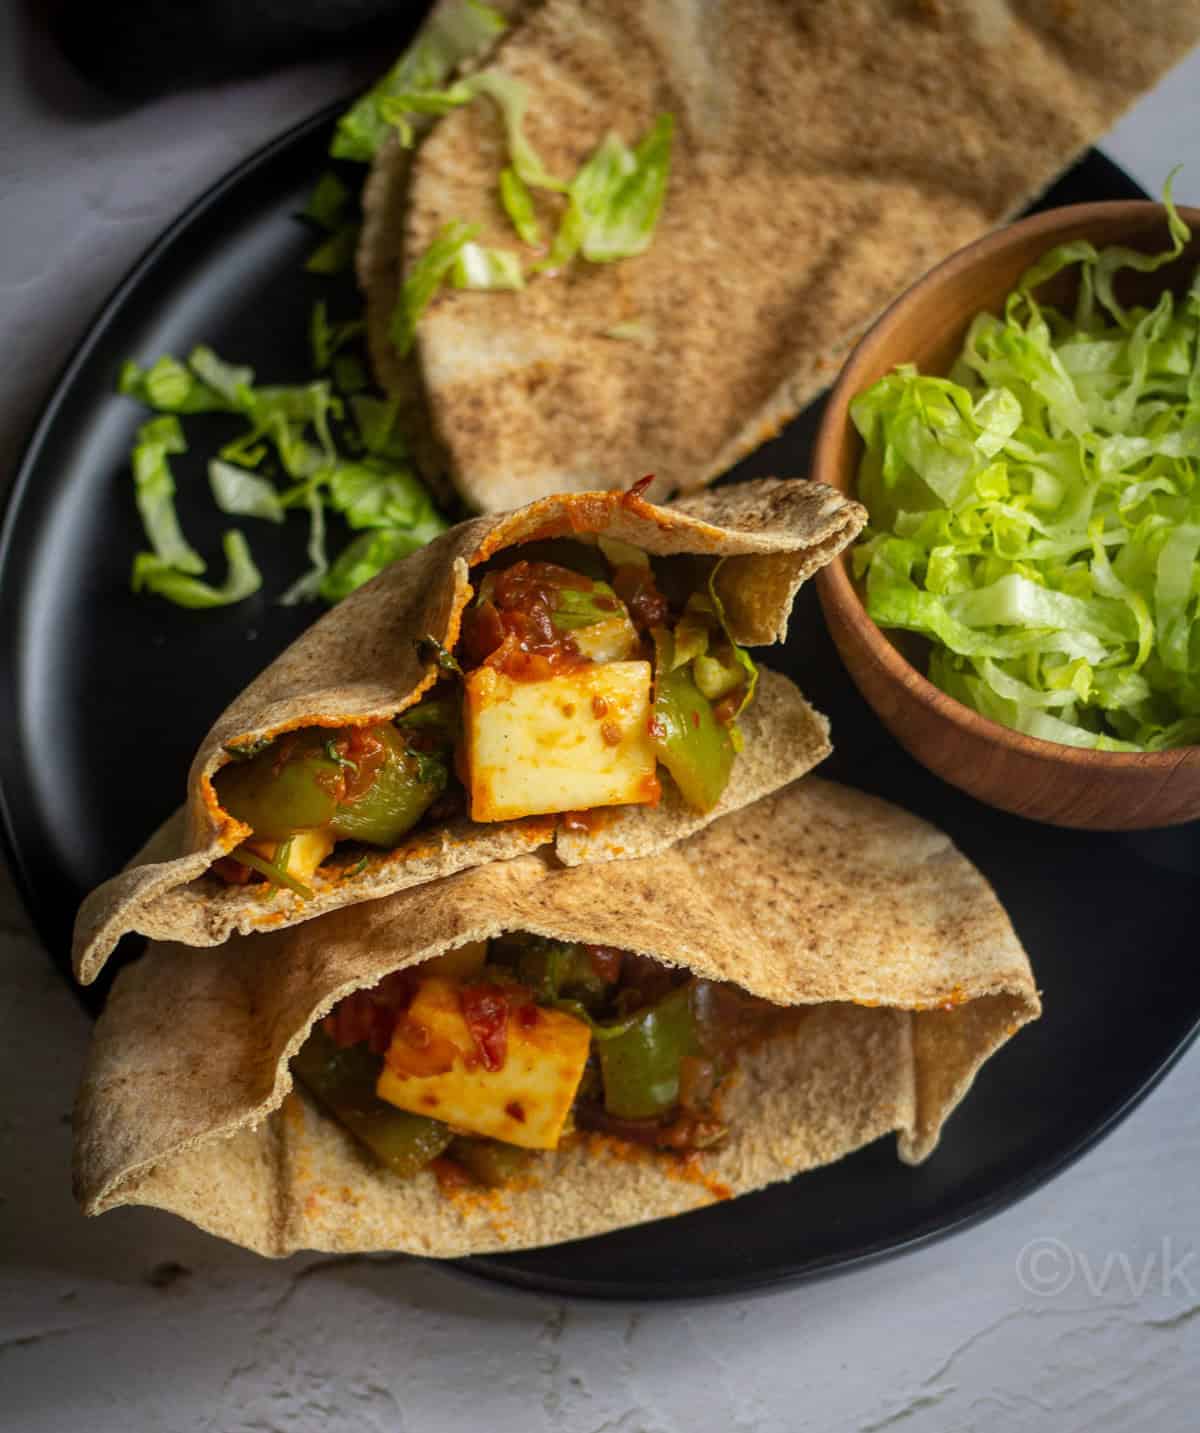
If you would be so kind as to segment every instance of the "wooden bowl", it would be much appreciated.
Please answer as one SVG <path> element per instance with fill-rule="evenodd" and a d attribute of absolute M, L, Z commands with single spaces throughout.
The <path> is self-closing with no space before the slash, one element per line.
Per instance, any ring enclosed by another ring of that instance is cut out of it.
<path fill-rule="evenodd" d="M 858 689 L 902 746 L 936 775 L 992 806 L 1038 821 L 1083 829 L 1122 830 L 1162 827 L 1200 818 L 1200 746 L 1151 753 L 1116 753 L 1079 749 L 1021 734 L 976 713 L 931 684 L 868 615 L 849 574 L 846 554 L 817 574 L 820 602 L 839 653 Z M 863 446 L 848 414 L 851 400 L 900 363 L 913 362 L 926 374 L 945 374 L 954 362 L 972 317 L 985 309 L 997 314 L 1024 271 L 1049 249 L 1071 239 L 1086 238 L 1099 247 L 1117 242 L 1153 254 L 1169 246 L 1165 209 L 1151 202 L 1110 202 L 1060 208 L 1024 219 L 963 249 L 938 266 L 898 299 L 856 345 L 832 391 L 817 439 L 812 477 L 853 496 Z M 1200 258 L 1200 209 L 1179 210 L 1195 236 L 1180 260 L 1150 276 L 1122 273 L 1117 292 L 1124 303 L 1152 300 L 1166 288 L 1183 293 Z M 1037 291 L 1046 302 L 1069 306 L 1074 301 L 1075 277 L 1066 272 Z"/>

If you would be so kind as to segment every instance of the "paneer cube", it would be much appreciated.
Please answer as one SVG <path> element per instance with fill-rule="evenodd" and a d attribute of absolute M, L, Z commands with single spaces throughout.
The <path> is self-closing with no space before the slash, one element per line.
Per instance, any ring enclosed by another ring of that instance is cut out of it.
<path fill-rule="evenodd" d="M 335 840 L 333 835 L 324 830 L 300 832 L 292 837 L 286 872 L 291 877 L 302 882 L 307 882 L 334 848 Z M 252 841 L 247 843 L 248 847 L 268 861 L 275 862 L 280 843 L 266 841 Z"/>
<path fill-rule="evenodd" d="M 588 1056 L 591 1036 L 589 1025 L 560 1011 L 527 1006 L 507 1020 L 505 1057 L 500 1069 L 490 1070 L 482 1062 L 461 1009 L 458 984 L 436 975 L 423 979 L 404 1019 L 398 1024 L 375 1089 L 380 1098 L 404 1110 L 444 1121 L 459 1131 L 534 1149 L 554 1149 L 558 1144 Z"/>
<path fill-rule="evenodd" d="M 650 802 L 659 796 L 654 749 L 649 730 L 651 710 L 651 667 L 647 661 L 601 663 L 537 682 L 516 681 L 490 667 L 481 667 L 467 676 L 465 716 L 467 781 L 473 820 L 492 821 L 546 813 Z"/>
<path fill-rule="evenodd" d="M 586 626 L 571 629 L 570 635 L 583 655 L 598 663 L 608 663 L 627 660 L 638 650 L 639 639 L 628 614 L 623 608 L 611 616 Z"/>

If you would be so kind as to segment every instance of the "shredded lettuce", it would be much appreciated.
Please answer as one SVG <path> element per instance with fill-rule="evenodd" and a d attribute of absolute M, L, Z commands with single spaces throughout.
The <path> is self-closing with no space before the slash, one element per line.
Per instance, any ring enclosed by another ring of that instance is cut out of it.
<path fill-rule="evenodd" d="M 657 341 L 657 334 L 652 324 L 642 318 L 634 318 L 616 323 L 602 331 L 602 336 L 618 341 L 631 342 L 647 348 L 655 348 Z"/>
<path fill-rule="evenodd" d="M 328 306 L 324 300 L 318 300 L 313 306 L 310 317 L 309 337 L 314 366 L 317 372 L 322 373 L 330 367 L 332 359 L 347 343 L 361 335 L 365 328 L 365 320 L 361 318 L 331 323 L 328 317 Z"/>
<path fill-rule="evenodd" d="M 473 95 L 481 94 L 490 98 L 500 111 L 505 128 L 510 165 L 519 180 L 528 188 L 541 188 L 564 193 L 568 185 L 547 170 L 540 156 L 524 133 L 524 119 L 528 104 L 528 91 L 523 83 L 498 69 L 491 69 L 474 76 L 467 83 Z"/>
<path fill-rule="evenodd" d="M 289 586 L 279 599 L 281 605 L 288 606 L 315 599 L 320 595 L 322 582 L 329 568 L 326 541 L 325 506 L 321 494 L 322 478 L 317 478 L 304 485 L 302 492 L 303 502 L 309 514 L 310 529 L 307 549 L 310 565 L 309 570 Z"/>
<path fill-rule="evenodd" d="M 334 357 L 332 364 L 332 374 L 335 388 L 342 394 L 349 395 L 360 393 L 371 385 L 369 375 L 363 361 L 353 354 L 340 354 Z"/>
<path fill-rule="evenodd" d="M 350 398 L 350 407 L 362 446 L 370 454 L 400 462 L 408 456 L 408 448 L 398 428 L 399 405 L 395 399 L 380 398 L 364 393 Z"/>
<path fill-rule="evenodd" d="M 153 553 L 141 552 L 135 557 L 132 576 L 132 588 L 135 593 L 145 590 L 165 598 L 177 605 L 192 609 L 216 608 L 240 602 L 260 589 L 262 580 L 243 535 L 238 530 L 231 530 L 224 535 L 223 548 L 227 563 L 227 577 L 220 587 L 214 587 L 183 571 Z"/>
<path fill-rule="evenodd" d="M 865 443 L 858 490 L 872 517 L 853 558 L 869 613 L 881 626 L 913 631 L 932 640 L 929 678 L 951 695 L 1012 729 L 1070 745 L 1107 750 L 1153 750 L 1200 742 L 1200 274 L 1182 299 L 1165 291 L 1152 307 L 1125 307 L 1114 292 L 1123 269 L 1150 273 L 1179 256 L 1190 235 L 1174 207 L 1167 183 L 1170 248 L 1154 256 L 1077 241 L 1050 251 L 1024 275 L 999 316 L 979 314 L 948 378 L 929 377 L 903 365 L 854 400 L 850 413 Z M 1038 303 L 1037 287 L 1066 268 L 1079 272 L 1078 300 L 1070 316 Z"/>
<path fill-rule="evenodd" d="M 338 174 L 331 170 L 326 170 L 320 177 L 308 199 L 303 216 L 327 231 L 335 231 L 342 224 L 351 196 L 350 190 Z"/>
<path fill-rule="evenodd" d="M 511 165 L 502 170 L 499 180 L 499 196 L 503 207 L 519 238 L 529 246 L 541 246 L 541 233 L 529 188 Z"/>
<path fill-rule="evenodd" d="M 344 549 L 322 580 L 319 594 L 329 602 L 336 603 L 377 575 L 387 566 L 419 549 L 436 534 L 419 529 L 381 528 L 364 532 Z"/>
<path fill-rule="evenodd" d="M 231 410 L 244 406 L 254 382 L 254 371 L 248 367 L 231 364 L 222 360 L 208 347 L 201 345 L 193 349 L 188 359 L 188 365 L 194 374 L 212 390 L 219 394 Z"/>
<path fill-rule="evenodd" d="M 369 458 L 361 462 L 340 464 L 330 477 L 329 504 L 344 516 L 353 529 L 398 527 L 410 530 L 422 523 L 433 510 L 427 493 L 414 474 L 408 469 L 395 469 L 376 459 Z"/>
<path fill-rule="evenodd" d="M 160 412 L 181 414 L 223 411 L 229 407 L 227 400 L 207 385 L 187 366 L 169 355 L 164 355 L 148 368 L 143 368 L 131 359 L 122 365 L 118 379 L 118 392 Z"/>
<path fill-rule="evenodd" d="M 346 271 L 352 263 L 358 246 L 361 225 L 357 219 L 351 219 L 342 224 L 322 243 L 313 251 L 306 262 L 306 268 L 309 272 L 326 275 L 333 275 Z"/>
<path fill-rule="evenodd" d="M 176 487 L 167 457 L 186 451 L 186 443 L 181 424 L 173 414 L 151 420 L 139 429 L 132 455 L 132 465 L 137 504 L 147 536 L 153 548 L 153 559 L 164 566 L 184 573 L 197 574 L 205 570 L 205 562 L 183 537 L 174 501 Z"/>
<path fill-rule="evenodd" d="M 261 581 L 240 533 L 226 538 L 231 573 L 219 589 L 191 580 L 205 570 L 205 562 L 184 539 L 176 514 L 169 456 L 187 450 L 178 412 L 222 412 L 242 419 L 245 431 L 224 444 L 208 466 L 209 484 L 217 507 L 223 512 L 281 523 L 291 508 L 304 508 L 309 521 L 308 570 L 278 599 L 288 605 L 351 590 L 397 557 L 415 550 L 447 528 L 409 465 L 395 401 L 358 391 L 349 400 L 351 421 L 327 378 L 296 385 L 256 385 L 253 369 L 226 362 L 208 348 L 197 347 L 184 364 L 168 355 L 145 370 L 130 362 L 121 370 L 121 391 L 166 410 L 140 429 L 132 457 L 137 501 L 152 550 L 138 555 L 134 570 L 134 591 L 149 591 L 189 608 L 223 605 L 258 590 Z M 315 362 L 330 361 L 341 386 L 367 385 L 360 360 L 335 350 L 361 336 L 361 321 L 330 324 L 324 303 L 315 306 L 310 329 Z M 327 554 L 326 510 L 340 514 L 350 528 L 388 534 L 366 543 L 354 539 L 332 570 Z M 293 484 L 284 492 L 254 469 L 267 463 L 272 453 Z"/>
<path fill-rule="evenodd" d="M 633 151 L 611 131 L 583 164 L 568 187 L 568 205 L 543 268 L 558 269 L 578 253 L 590 262 L 610 262 L 639 255 L 649 247 L 661 212 L 668 180 L 673 132 L 673 117 L 662 113 Z"/>
<path fill-rule="evenodd" d="M 454 219 L 445 225 L 420 257 L 414 262 L 405 279 L 391 322 L 390 336 L 398 355 L 403 358 L 413 347 L 418 319 L 432 300 L 445 276 L 450 272 L 464 247 L 476 237 L 479 227 Z"/>
<path fill-rule="evenodd" d="M 488 291 L 519 290 L 525 286 L 519 256 L 508 251 L 467 242 L 459 251 L 450 270 L 450 280 L 454 288 Z"/>
<path fill-rule="evenodd" d="M 211 460 L 208 467 L 210 485 L 217 508 L 229 515 L 257 517 L 275 523 L 282 523 L 285 519 L 285 512 L 277 492 L 268 480 L 242 468 L 217 460 Z"/>
<path fill-rule="evenodd" d="M 442 88 L 459 64 L 486 51 L 508 27 L 503 15 L 478 0 L 465 0 L 458 5 L 437 11 L 423 27 L 416 40 L 387 74 L 339 120 L 330 151 L 332 157 L 369 163 L 396 125 L 402 143 L 412 144 L 416 130 L 402 109 L 396 118 L 397 97 L 427 94 Z M 384 116 L 389 106 L 394 118 Z"/>

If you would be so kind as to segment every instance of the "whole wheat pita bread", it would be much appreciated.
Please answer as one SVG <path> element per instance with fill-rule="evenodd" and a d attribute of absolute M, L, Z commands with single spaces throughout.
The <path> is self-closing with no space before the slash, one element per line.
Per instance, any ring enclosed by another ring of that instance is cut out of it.
<path fill-rule="evenodd" d="M 547 0 L 502 41 L 495 62 L 530 89 L 526 130 L 551 172 L 568 178 L 609 129 L 633 143 L 661 111 L 674 114 L 676 125 L 668 197 L 649 252 L 613 265 L 574 264 L 561 276 L 538 278 L 519 293 L 440 292 L 419 325 L 417 351 L 437 447 L 422 445 L 422 467 L 432 481 L 448 475 L 469 505 L 487 512 L 551 491 L 622 486 L 633 464 L 684 490 L 705 484 L 775 432 L 832 379 L 843 346 L 903 287 L 944 256 L 1024 208 L 1148 86 L 1200 39 L 1200 7 L 1171 0 L 653 0 Z M 384 338 L 402 272 L 451 218 L 481 223 L 481 242 L 519 249 L 496 195 L 504 155 L 501 122 L 492 104 L 480 101 L 441 120 L 421 146 L 399 193 L 395 155 L 382 155 L 371 183 L 361 266 L 378 375 L 386 387 L 393 378 Z M 646 345 L 606 337 L 615 324 L 641 322 L 655 337 Z M 546 231 L 553 232 L 555 198 L 542 195 Z"/>
<path fill-rule="evenodd" d="M 73 951 L 77 976 L 86 984 L 95 978 L 120 937 L 128 931 L 191 945 L 218 945 L 231 934 L 287 925 L 491 860 L 510 858 L 556 840 L 556 818 L 543 817 L 481 825 L 466 820 L 419 828 L 393 850 L 372 855 L 363 869 L 335 859 L 317 871 L 308 901 L 280 890 L 267 899 L 261 886 L 231 887 L 205 872 L 251 832 L 219 809 L 212 775 L 230 759 L 227 749 L 301 727 L 384 720 L 406 709 L 436 682 L 436 668 L 418 655 L 417 639 L 428 634 L 451 649 L 457 639 L 461 613 L 471 595 L 470 568 L 504 550 L 540 537 L 607 533 L 656 554 L 688 553 L 725 556 L 718 582 L 734 635 L 748 645 L 782 640 L 795 593 L 805 579 L 853 540 L 865 520 L 865 510 L 824 485 L 769 478 L 666 508 L 632 494 L 568 495 L 546 499 L 507 515 L 465 522 L 351 595 L 302 635 L 227 708 L 201 744 L 189 774 L 187 811 L 180 843 L 162 860 L 163 843 L 89 895 L 78 914 Z M 672 787 L 657 807 L 620 807 L 591 834 L 558 832 L 557 853 L 567 863 L 641 856 L 663 849 L 714 817 L 747 804 L 804 772 L 829 753 L 828 725 L 784 678 L 765 672 L 755 699 L 741 721 L 747 740 L 719 805 L 704 817 L 689 810 Z"/>
<path fill-rule="evenodd" d="M 682 1212 L 831 1161 L 892 1130 L 904 1161 L 924 1160 L 985 1059 L 1041 1009 L 1027 957 L 989 885 L 942 833 L 894 806 L 810 777 L 707 828 L 655 860 L 566 869 L 538 854 L 479 868 L 287 931 L 235 939 L 219 950 L 187 952 L 160 946 L 119 976 L 95 1036 L 76 1112 L 76 1192 L 88 1214 L 135 1202 L 169 1209 L 220 1235 L 270 1256 L 307 1248 L 347 1251 L 397 1249 L 441 1257 L 551 1243 Z M 292 1086 L 286 1063 L 316 1021 L 347 993 L 462 943 L 515 929 L 630 948 L 807 1012 L 742 1061 L 726 1109 L 733 1128 L 728 1144 L 685 1163 L 587 1135 L 540 1159 L 527 1188 L 446 1198 L 429 1172 L 404 1181 L 384 1170 Z"/>
<path fill-rule="evenodd" d="M 402 145 L 395 134 L 380 149 L 372 165 L 363 194 L 363 232 L 356 256 L 357 279 L 362 292 L 375 292 L 380 301 L 366 311 L 366 340 L 372 364 L 381 384 L 397 404 L 396 428 L 403 433 L 418 463 L 444 504 L 451 505 L 454 494 L 442 475 L 444 466 L 433 437 L 414 354 L 400 359 L 390 339 L 390 317 L 400 290 L 399 269 L 387 250 L 386 235 L 401 230 L 406 207 L 413 149 Z M 437 0 L 413 43 L 417 44 L 432 24 L 449 21 L 467 0 Z M 512 25 L 536 0 L 489 0 L 490 7 Z M 433 122 L 430 116 L 412 114 L 407 119 L 416 136 L 422 134 Z M 459 67 L 462 74 L 478 68 L 485 56 L 476 56 Z"/>

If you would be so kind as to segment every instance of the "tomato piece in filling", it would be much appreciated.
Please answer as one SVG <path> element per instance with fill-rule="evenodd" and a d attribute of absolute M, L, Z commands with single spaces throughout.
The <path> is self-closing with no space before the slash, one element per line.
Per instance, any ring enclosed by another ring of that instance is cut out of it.
<path fill-rule="evenodd" d="M 366 1042 L 373 1054 L 383 1056 L 391 1043 L 396 1024 L 411 1003 L 419 981 L 414 971 L 401 971 L 385 977 L 376 987 L 357 991 L 342 999 L 322 1022 L 322 1027 L 331 1040 L 342 1048 Z"/>
<path fill-rule="evenodd" d="M 485 1069 L 494 1072 L 503 1068 L 507 1053 L 509 1002 L 505 990 L 495 984 L 487 982 L 463 986 L 459 992 L 460 1009 Z"/>
<path fill-rule="evenodd" d="M 589 578 L 553 563 L 520 561 L 501 571 L 488 574 L 481 588 L 481 600 L 468 609 L 463 619 L 463 651 L 468 669 L 487 663 L 515 680 L 536 681 L 589 664 L 568 630 L 560 630 L 553 621 L 562 588 L 589 592 L 596 586 Z"/>

